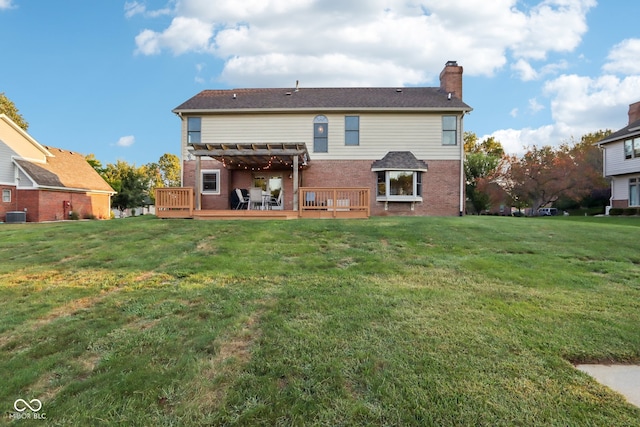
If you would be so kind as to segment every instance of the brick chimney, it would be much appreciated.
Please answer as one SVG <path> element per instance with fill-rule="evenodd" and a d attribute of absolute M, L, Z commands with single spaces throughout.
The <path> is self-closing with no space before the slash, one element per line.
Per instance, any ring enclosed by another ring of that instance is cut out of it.
<path fill-rule="evenodd" d="M 463 67 L 458 65 L 456 61 L 447 61 L 444 68 L 440 74 L 440 89 L 447 93 L 451 93 L 452 96 L 462 100 L 462 81 Z"/>
<path fill-rule="evenodd" d="M 638 120 L 640 120 L 640 101 L 629 105 L 629 112 L 628 110 L 629 121 L 628 123 L 629 125 Z"/>

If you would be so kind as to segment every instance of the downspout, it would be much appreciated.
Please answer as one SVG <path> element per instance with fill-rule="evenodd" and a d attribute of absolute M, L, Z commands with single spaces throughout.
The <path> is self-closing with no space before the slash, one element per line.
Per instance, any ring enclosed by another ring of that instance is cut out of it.
<path fill-rule="evenodd" d="M 459 215 L 461 218 L 464 214 L 465 194 L 464 195 L 465 189 L 464 163 L 465 158 L 464 147 L 464 140 L 463 136 L 464 132 L 463 125 L 463 119 L 466 112 L 463 112 L 460 118 L 460 131 L 459 135 L 460 145 L 460 177 L 460 208 Z"/>

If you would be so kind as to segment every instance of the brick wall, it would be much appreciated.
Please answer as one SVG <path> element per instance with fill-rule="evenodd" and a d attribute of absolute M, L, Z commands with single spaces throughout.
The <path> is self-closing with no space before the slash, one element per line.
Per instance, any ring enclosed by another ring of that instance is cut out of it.
<path fill-rule="evenodd" d="M 12 211 L 16 211 L 15 186 L 6 186 L 0 185 L 0 221 L 6 221 L 6 213 Z M 11 190 L 11 198 L 10 202 L 3 202 L 1 198 L 4 190 Z"/>
<path fill-rule="evenodd" d="M 69 219 L 69 211 L 77 212 L 81 219 L 92 216 L 98 219 L 106 219 L 110 218 L 109 196 L 105 194 L 98 194 L 43 190 L 18 190 L 17 195 L 19 210 L 21 211 L 26 208 L 27 215 L 26 216 L 27 222 L 53 221 L 60 220 Z M 70 207 L 66 208 L 63 204 L 64 200 L 70 202 Z"/>
<path fill-rule="evenodd" d="M 300 174 L 300 186 L 307 187 L 365 187 L 370 189 L 371 201 L 371 215 L 457 216 L 460 212 L 460 163 L 456 161 L 441 161 L 433 160 L 427 161 L 429 169 L 423 176 L 423 202 L 413 204 L 409 203 L 389 202 L 386 208 L 384 202 L 376 202 L 377 176 L 371 170 L 372 160 L 317 160 L 311 162 Z M 229 209 L 229 192 L 236 188 L 249 188 L 252 184 L 252 171 L 236 170 L 227 170 L 217 161 L 202 160 L 201 169 L 220 169 L 221 173 L 220 181 L 221 195 L 202 195 L 202 209 Z M 273 171 L 268 173 L 281 174 L 283 178 L 284 194 L 284 209 L 291 210 L 293 206 L 292 198 L 293 182 L 289 179 L 290 171 Z M 195 161 L 185 161 L 183 165 L 184 171 L 183 187 L 195 187 Z"/>
<path fill-rule="evenodd" d="M 347 161 L 343 160 L 312 161 L 309 167 L 303 171 L 302 186 L 335 187 L 370 187 L 371 203 L 371 215 L 457 216 L 460 212 L 460 163 L 456 161 L 439 161 L 433 160 L 427 161 L 429 167 L 428 172 L 424 173 L 422 181 L 423 187 L 423 202 L 413 204 L 401 202 L 389 202 L 385 211 L 385 202 L 376 202 L 377 180 L 376 174 L 371 171 L 372 160 Z"/>

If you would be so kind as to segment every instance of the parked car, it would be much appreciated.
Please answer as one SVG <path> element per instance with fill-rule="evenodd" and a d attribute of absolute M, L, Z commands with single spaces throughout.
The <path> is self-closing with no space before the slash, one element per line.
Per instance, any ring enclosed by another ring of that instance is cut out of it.
<path fill-rule="evenodd" d="M 538 215 L 541 216 L 554 216 L 558 214 L 558 210 L 555 208 L 542 208 L 538 209 Z"/>

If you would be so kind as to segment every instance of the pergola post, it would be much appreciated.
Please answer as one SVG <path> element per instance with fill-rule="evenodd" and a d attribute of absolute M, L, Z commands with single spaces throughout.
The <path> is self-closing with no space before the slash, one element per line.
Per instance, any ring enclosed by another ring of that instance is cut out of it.
<path fill-rule="evenodd" d="M 202 194 L 201 187 L 201 156 L 196 154 L 196 160 L 195 183 L 195 210 L 201 210 L 201 192 Z"/>
<path fill-rule="evenodd" d="M 299 180 L 298 175 L 299 171 L 298 160 L 298 155 L 292 156 L 293 163 L 292 161 L 293 167 L 292 165 L 293 171 L 293 210 L 298 212 L 298 197 L 299 185 L 298 187 Z"/>

